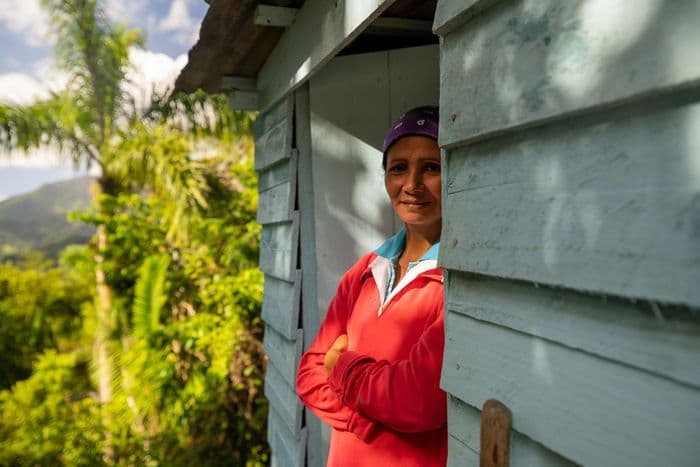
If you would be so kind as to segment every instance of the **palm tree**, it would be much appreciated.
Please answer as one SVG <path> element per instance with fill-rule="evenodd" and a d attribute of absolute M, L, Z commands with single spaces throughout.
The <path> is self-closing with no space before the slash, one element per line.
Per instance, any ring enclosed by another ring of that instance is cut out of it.
<path fill-rule="evenodd" d="M 175 208 L 169 220 L 172 235 L 182 234 L 187 212 L 206 207 L 207 184 L 201 166 L 190 157 L 192 145 L 187 142 L 209 138 L 227 138 L 250 130 L 250 120 L 246 115 L 232 116 L 225 98 L 208 96 L 202 92 L 176 95 L 153 93 L 148 105 L 141 105 L 125 91 L 128 86 L 129 50 L 144 44 L 140 31 L 110 24 L 97 0 L 42 0 L 42 6 L 50 13 L 52 30 L 56 40 L 55 50 L 58 67 L 68 73 L 69 79 L 65 89 L 53 93 L 49 98 L 26 105 L 0 104 L 0 144 L 3 149 L 25 151 L 45 147 L 57 148 L 77 165 L 98 166 L 101 174 L 97 182 L 100 193 L 114 195 L 146 187 L 173 200 Z M 110 338 L 114 331 L 112 323 L 112 291 L 106 280 L 103 264 L 107 241 L 105 226 L 97 227 L 95 242 L 97 310 L 97 329 L 94 344 L 99 400 L 104 403 L 110 400 L 112 393 L 112 368 Z M 182 138 L 183 132 L 189 135 L 189 140 Z"/>

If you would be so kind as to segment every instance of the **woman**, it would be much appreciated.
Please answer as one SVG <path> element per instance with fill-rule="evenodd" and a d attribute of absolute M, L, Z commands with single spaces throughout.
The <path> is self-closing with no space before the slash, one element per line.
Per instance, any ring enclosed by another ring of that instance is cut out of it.
<path fill-rule="evenodd" d="M 296 388 L 301 401 L 314 413 L 333 428 L 328 462 L 328 466 L 445 466 L 447 443 L 446 418 L 446 395 L 439 387 L 444 340 L 443 295 L 442 272 L 437 263 L 441 225 L 441 198 L 440 151 L 437 143 L 438 127 L 438 107 L 420 107 L 409 111 L 396 121 L 389 130 L 384 145 L 385 186 L 395 212 L 406 227 L 374 251 L 364 256 L 344 274 L 315 340 L 301 359 L 297 375 Z"/>

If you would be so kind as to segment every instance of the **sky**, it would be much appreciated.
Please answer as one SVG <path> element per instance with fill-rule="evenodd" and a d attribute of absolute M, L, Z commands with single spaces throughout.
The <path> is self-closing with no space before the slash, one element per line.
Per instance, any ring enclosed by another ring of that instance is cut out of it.
<path fill-rule="evenodd" d="M 208 7 L 204 0 L 102 0 L 102 4 L 105 12 L 110 20 L 142 29 L 146 42 L 146 49 L 132 51 L 131 60 L 135 70 L 132 76 L 135 82 L 147 89 L 156 84 L 172 82 L 187 61 L 187 52 L 197 41 L 200 23 Z M 28 103 L 48 95 L 51 90 L 60 90 L 66 81 L 65 76 L 53 67 L 53 44 L 49 34 L 48 17 L 40 7 L 40 0 L 0 0 L 0 41 L 3 45 L 0 51 L 0 101 L 19 103 Z M 86 168 L 73 168 L 70 162 L 61 161 L 60 155 L 48 150 L 43 150 L 29 155 L 0 153 L 0 200 L 21 193 L 31 191 L 46 183 L 85 174 Z"/>

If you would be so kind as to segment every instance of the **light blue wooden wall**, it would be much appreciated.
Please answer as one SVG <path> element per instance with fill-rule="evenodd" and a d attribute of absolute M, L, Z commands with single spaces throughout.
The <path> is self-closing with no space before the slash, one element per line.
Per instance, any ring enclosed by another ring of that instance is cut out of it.
<path fill-rule="evenodd" d="M 442 387 L 449 392 L 449 466 L 478 465 L 480 406 L 489 398 L 499 399 L 512 410 L 511 466 L 557 465 L 695 466 L 700 458 L 696 429 L 700 424 L 700 79 L 700 3 L 696 0 L 619 2 L 534 0 L 512 1 L 438 1 L 434 29 L 441 37 L 440 103 L 441 107 L 441 142 L 445 156 L 443 231 L 440 264 L 447 269 L 446 343 Z"/>
<path fill-rule="evenodd" d="M 272 452 L 271 465 L 298 467 L 304 466 L 308 433 L 302 422 L 303 411 L 294 389 L 296 372 L 303 345 L 303 329 L 299 328 L 302 273 L 298 259 L 300 223 L 300 214 L 296 206 L 298 151 L 292 147 L 293 135 L 293 97 L 288 97 L 257 118 L 255 130 L 255 167 L 259 176 L 259 200 L 257 220 L 262 226 L 259 267 L 265 274 L 262 317 L 265 322 L 264 347 L 268 358 L 264 392 L 269 401 L 268 439 Z"/>

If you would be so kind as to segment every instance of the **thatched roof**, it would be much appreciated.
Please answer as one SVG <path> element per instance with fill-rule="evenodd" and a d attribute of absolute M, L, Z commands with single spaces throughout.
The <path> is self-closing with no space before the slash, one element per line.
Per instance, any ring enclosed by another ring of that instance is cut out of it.
<path fill-rule="evenodd" d="M 255 78 L 282 35 L 285 29 L 280 27 L 254 25 L 254 13 L 258 4 L 295 8 L 303 6 L 304 0 L 212 0 L 201 26 L 199 40 L 188 53 L 188 64 L 184 67 L 175 84 L 176 89 L 190 92 L 200 87 L 208 92 L 221 92 L 222 77 L 231 76 Z M 424 44 L 437 41 L 437 37 L 427 33 L 403 35 L 375 33 L 362 35 L 344 52 L 353 53 Z M 383 17 L 420 19 L 432 21 L 436 5 L 436 0 L 398 0 L 384 12 Z"/>

